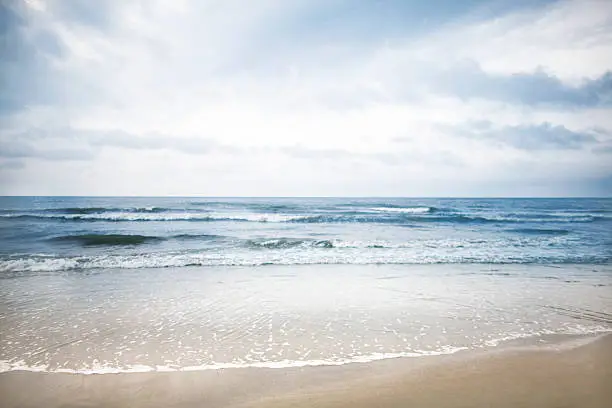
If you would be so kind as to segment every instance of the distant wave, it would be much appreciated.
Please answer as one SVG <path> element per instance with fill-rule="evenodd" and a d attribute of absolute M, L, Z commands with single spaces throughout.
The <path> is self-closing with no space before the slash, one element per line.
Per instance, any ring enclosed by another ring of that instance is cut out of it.
<path fill-rule="evenodd" d="M 376 212 L 386 212 L 399 213 L 418 214 L 431 213 L 436 211 L 436 207 L 375 207 L 369 209 Z"/>
<path fill-rule="evenodd" d="M 198 201 L 188 202 L 188 205 L 200 208 L 205 207 L 203 208 L 209 207 L 212 209 L 240 209 L 255 210 L 259 212 L 266 212 L 275 213 L 283 211 L 299 209 L 301 207 L 291 204 L 281 204 L 265 203 L 251 202 L 247 203 L 243 202 L 207 201 L 202 202 Z"/>
<path fill-rule="evenodd" d="M 94 207 L 70 207 L 66 208 L 50 208 L 41 210 L 41 212 L 46 213 L 69 214 L 83 215 L 88 214 L 97 214 L 113 212 L 143 213 L 156 213 L 172 211 L 172 209 L 160 207 L 144 207 L 122 208 Z"/>
<path fill-rule="evenodd" d="M 139 222 L 155 221 L 226 222 L 315 223 L 381 223 L 386 224 L 427 223 L 472 223 L 476 224 L 493 223 L 586 223 L 611 219 L 603 215 L 591 213 L 517 214 L 463 214 L 431 207 L 374 207 L 364 210 L 355 210 L 343 212 L 330 211 L 321 213 L 305 214 L 235 212 L 204 212 L 189 210 L 181 211 L 155 207 L 116 210 L 107 208 L 102 211 L 98 208 L 61 209 L 38 212 L 11 212 L 0 214 L 0 219 L 18 219 L 76 221 Z"/>
<path fill-rule="evenodd" d="M 162 214 L 129 212 L 119 212 L 115 213 L 109 212 L 103 213 L 77 214 L 2 214 L 0 218 L 10 218 L 23 219 L 42 220 L 46 219 L 50 220 L 71 221 L 97 221 L 120 222 L 136 222 L 159 221 L 197 221 L 201 222 L 216 221 L 250 221 L 249 219 L 241 217 L 223 216 L 216 216 L 197 213 L 170 213 Z M 261 221 L 265 221 L 265 216 L 260 216 Z"/>
<path fill-rule="evenodd" d="M 570 217 L 543 218 L 508 216 L 471 216 L 459 214 L 418 215 L 414 212 L 410 214 L 378 215 L 348 215 L 322 214 L 309 216 L 295 217 L 287 221 L 289 222 L 302 223 L 392 223 L 402 224 L 407 222 L 428 223 L 472 223 L 476 224 L 495 223 L 549 222 L 587 223 L 597 221 L 599 217 L 592 216 Z"/>
<path fill-rule="evenodd" d="M 534 228 L 517 228 L 515 229 L 510 229 L 507 231 L 521 234 L 534 235 L 566 235 L 570 233 L 570 231 L 563 229 L 556 229 Z"/>
<path fill-rule="evenodd" d="M 395 214 L 393 215 L 388 215 L 384 214 L 378 215 L 369 215 L 366 213 L 358 214 L 322 214 L 302 216 L 296 216 L 286 221 L 292 223 L 373 223 L 396 224 L 402 224 L 413 221 L 421 222 L 436 221 L 432 218 L 416 217 Z"/>

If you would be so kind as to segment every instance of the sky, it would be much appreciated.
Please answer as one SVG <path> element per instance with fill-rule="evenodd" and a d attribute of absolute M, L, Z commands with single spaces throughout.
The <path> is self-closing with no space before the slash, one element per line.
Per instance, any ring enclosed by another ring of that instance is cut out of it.
<path fill-rule="evenodd" d="M 0 0 L 0 195 L 177 195 L 228 196 L 612 196 L 612 0 L 529 1 L 521 0 L 377 0 Z"/>

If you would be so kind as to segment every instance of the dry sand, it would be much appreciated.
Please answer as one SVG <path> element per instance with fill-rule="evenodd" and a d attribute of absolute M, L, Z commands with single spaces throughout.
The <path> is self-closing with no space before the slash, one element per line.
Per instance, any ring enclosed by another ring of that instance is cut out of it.
<path fill-rule="evenodd" d="M 0 374 L 0 407 L 298 407 L 520 407 L 581 408 L 612 407 L 612 336 L 607 336 L 577 347 L 551 347 L 481 353 L 460 353 L 456 355 L 421 358 L 406 358 L 343 366 L 278 369 L 239 369 L 192 372 L 88 375 L 11 372 Z"/>

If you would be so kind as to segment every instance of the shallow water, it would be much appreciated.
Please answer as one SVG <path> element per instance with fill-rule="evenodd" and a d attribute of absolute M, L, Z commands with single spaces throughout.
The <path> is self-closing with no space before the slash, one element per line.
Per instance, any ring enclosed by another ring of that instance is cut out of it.
<path fill-rule="evenodd" d="M 398 265 L 370 266 L 302 266 L 230 267 L 202 267 L 159 269 L 73 271 L 33 274 L 2 280 L 0 357 L 4 370 L 25 369 L 57 371 L 100 372 L 197 369 L 249 366 L 273 367 L 343 363 L 401 356 L 431 355 L 492 346 L 514 339 L 547 334 L 586 334 L 612 330 L 611 268 L 568 265 L 558 268 L 529 265 L 506 265 L 494 268 L 481 265 Z"/>

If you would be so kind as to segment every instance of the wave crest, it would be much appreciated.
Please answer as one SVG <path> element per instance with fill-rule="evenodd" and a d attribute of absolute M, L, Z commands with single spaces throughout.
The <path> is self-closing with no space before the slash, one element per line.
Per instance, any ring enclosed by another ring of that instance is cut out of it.
<path fill-rule="evenodd" d="M 279 238 L 277 239 L 253 240 L 247 240 L 247 246 L 258 248 L 275 249 L 279 249 L 301 247 L 326 248 L 334 248 L 335 246 L 333 242 L 329 240 L 305 240 L 299 239 Z"/>
<path fill-rule="evenodd" d="M 161 253 L 155 254 L 147 253 L 131 255 L 110 255 L 63 257 L 42 256 L 32 257 L 22 257 L 0 260 L 0 272 L 7 273 L 49 272 L 76 270 L 107 269 L 135 269 L 204 266 L 252 266 L 275 265 L 319 265 L 328 264 L 351 265 L 374 265 L 387 264 L 391 265 L 414 264 L 604 264 L 610 262 L 610 255 L 577 255 L 564 257 L 544 256 L 537 254 L 526 255 L 519 258 L 509 254 L 492 257 L 487 254 L 467 257 L 460 254 L 445 254 L 433 257 L 422 253 L 411 253 L 403 251 L 394 251 L 390 253 L 386 250 L 354 248 L 344 250 L 330 250 L 308 255 L 289 253 L 285 250 L 278 248 L 263 255 L 254 257 L 248 254 L 203 252 L 195 253 Z"/>
<path fill-rule="evenodd" d="M 149 236 L 128 234 L 84 234 L 80 235 L 69 235 L 52 238 L 51 241 L 60 242 L 78 243 L 84 246 L 107 246 L 130 245 L 137 245 L 155 241 L 161 241 L 163 238 L 153 236 Z"/>
<path fill-rule="evenodd" d="M 405 213 L 410 214 L 423 214 L 432 213 L 438 210 L 434 207 L 383 207 L 375 207 L 368 209 L 375 212 Z"/>

